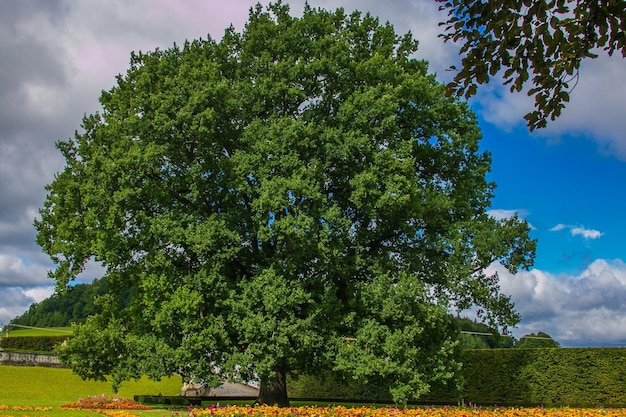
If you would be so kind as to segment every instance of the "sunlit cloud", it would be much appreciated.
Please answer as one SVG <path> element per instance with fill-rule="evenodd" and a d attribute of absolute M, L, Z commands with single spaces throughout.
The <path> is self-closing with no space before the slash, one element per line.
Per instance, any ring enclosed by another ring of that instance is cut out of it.
<path fill-rule="evenodd" d="M 0 253 L 0 287 L 9 286 L 32 286 L 45 285 L 51 283 L 47 276 L 47 269 L 44 265 L 33 263 L 26 259 L 24 259 L 12 254 L 4 254 Z"/>
<path fill-rule="evenodd" d="M 573 236 L 580 235 L 587 239 L 596 239 L 602 236 L 604 234 L 603 233 L 597 230 L 580 228 L 581 227 L 576 227 L 571 229 L 571 232 Z"/>
<path fill-rule="evenodd" d="M 603 236 L 603 233 L 597 230 L 591 229 L 587 229 L 583 227 L 574 226 L 563 224 L 557 224 L 556 226 L 552 227 L 549 231 L 555 232 L 565 230 L 569 230 L 572 236 L 581 236 L 587 239 L 597 239 Z"/>
<path fill-rule="evenodd" d="M 594 346 L 601 340 L 608 345 L 626 345 L 626 268 L 626 264 L 620 260 L 600 260 L 593 261 L 582 273 L 575 275 L 557 275 L 536 269 L 511 274 L 502 265 L 494 263 L 487 272 L 498 273 L 502 292 L 510 296 L 522 318 L 514 334 L 517 338 L 532 332 L 544 331 L 566 346 Z"/>

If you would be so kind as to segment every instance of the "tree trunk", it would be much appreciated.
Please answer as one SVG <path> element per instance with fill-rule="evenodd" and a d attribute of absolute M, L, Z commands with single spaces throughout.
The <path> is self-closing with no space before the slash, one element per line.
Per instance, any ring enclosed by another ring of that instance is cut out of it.
<path fill-rule="evenodd" d="M 262 378 L 260 387 L 259 396 L 257 400 L 257 404 L 273 405 L 281 407 L 287 407 L 290 405 L 287 393 L 286 376 L 286 371 L 285 367 L 277 367 L 274 377 L 268 377 Z"/>

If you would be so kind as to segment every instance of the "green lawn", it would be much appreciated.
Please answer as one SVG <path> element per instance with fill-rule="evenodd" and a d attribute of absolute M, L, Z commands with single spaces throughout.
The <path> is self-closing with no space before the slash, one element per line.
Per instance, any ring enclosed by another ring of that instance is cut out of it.
<path fill-rule="evenodd" d="M 37 329 L 19 328 L 15 328 L 10 328 L 9 337 L 40 336 L 61 336 L 69 334 L 72 334 L 72 327 L 59 327 L 43 329 Z M 0 333 L 1 338 L 5 336 L 4 333 Z"/>
<path fill-rule="evenodd" d="M 74 401 L 84 397 L 104 394 L 113 395 L 110 384 L 106 382 L 84 381 L 67 369 L 59 368 L 16 366 L 0 365 L 0 405 L 53 407 L 53 411 L 35 412 L 0 410 L 0 416 L 44 416 L 51 417 L 57 415 L 85 415 L 86 411 L 76 412 L 58 409 L 62 404 Z M 176 395 L 181 393 L 182 383 L 180 377 L 171 377 L 158 382 L 151 381 L 146 378 L 136 381 L 125 382 L 121 387 L 118 394 L 119 396 L 131 398 L 135 395 L 143 394 L 156 395 Z M 146 413 L 152 416 L 156 411 Z M 165 415 L 161 409 L 159 415 Z"/>

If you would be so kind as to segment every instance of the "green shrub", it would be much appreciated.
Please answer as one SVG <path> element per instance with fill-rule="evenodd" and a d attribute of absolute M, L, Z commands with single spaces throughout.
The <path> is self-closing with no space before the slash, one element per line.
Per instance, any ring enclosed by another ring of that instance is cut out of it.
<path fill-rule="evenodd" d="M 626 348 L 569 348 L 565 349 L 492 349 L 463 351 L 461 357 L 463 368 L 458 376 L 462 386 L 459 390 L 453 384 L 432 387 L 429 394 L 416 400 L 421 403 L 444 404 L 472 403 L 480 405 L 535 406 L 626 407 Z M 353 381 L 327 375 L 323 378 L 303 376 L 289 381 L 289 395 L 294 398 L 324 398 L 354 400 L 364 399 L 381 402 L 389 399 L 387 388 L 373 383 L 362 386 Z"/>
<path fill-rule="evenodd" d="M 339 400 L 346 401 L 373 401 L 384 402 L 391 401 L 391 396 L 387 387 L 371 382 L 364 384 L 357 383 L 357 381 L 327 372 L 320 376 L 302 375 L 290 378 L 288 382 L 288 394 L 290 398 Z"/>
<path fill-rule="evenodd" d="M 623 371 L 626 365 L 626 349 L 604 348 L 579 348 L 575 349 L 518 349 L 464 352 L 463 357 L 464 367 L 462 373 L 467 382 L 464 387 L 462 394 L 464 401 L 480 404 L 568 406 L 626 406 L 626 385 Z"/>
<path fill-rule="evenodd" d="M 18 336 L 16 337 L 0 338 L 0 348 L 8 350 L 16 350 L 34 352 L 53 352 L 55 347 L 63 342 L 71 336 L 66 335 L 62 336 L 28 336 L 22 337 Z"/>
<path fill-rule="evenodd" d="M 288 394 L 290 398 L 318 400 L 332 400 L 352 402 L 368 402 L 387 403 L 392 401 L 388 386 L 372 381 L 362 384 L 357 381 L 327 372 L 319 376 L 303 375 L 292 377 L 288 380 Z M 451 382 L 450 384 L 437 384 L 431 388 L 431 393 L 425 397 L 412 401 L 429 404 L 442 404 L 459 403 L 451 398 L 460 398 L 460 393 L 455 383 Z"/>

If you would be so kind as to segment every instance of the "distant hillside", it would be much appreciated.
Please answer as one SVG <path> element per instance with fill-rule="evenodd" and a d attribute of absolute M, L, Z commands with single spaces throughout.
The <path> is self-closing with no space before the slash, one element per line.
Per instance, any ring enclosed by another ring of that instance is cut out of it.
<path fill-rule="evenodd" d="M 28 311 L 12 320 L 11 323 L 28 326 L 39 327 L 63 327 L 68 326 L 72 323 L 83 323 L 87 317 L 101 311 L 100 307 L 94 304 L 95 297 L 105 294 L 106 288 L 106 284 L 105 280 L 96 280 L 91 284 L 79 284 L 72 287 L 61 293 L 56 293 L 39 303 L 35 303 L 31 305 Z"/>

